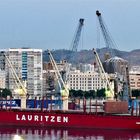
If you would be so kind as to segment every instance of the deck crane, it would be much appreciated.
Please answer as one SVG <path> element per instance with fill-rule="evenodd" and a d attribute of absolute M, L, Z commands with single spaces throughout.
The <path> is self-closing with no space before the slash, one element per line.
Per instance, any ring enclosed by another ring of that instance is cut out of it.
<path fill-rule="evenodd" d="M 52 65 L 55 72 L 55 75 L 59 85 L 60 89 L 60 94 L 62 101 L 62 110 L 68 110 L 68 104 L 69 90 L 66 84 L 65 84 L 59 71 L 56 63 L 50 51 L 48 50 L 49 59 L 50 59 Z"/>
<path fill-rule="evenodd" d="M 107 27 L 103 20 L 101 13 L 97 10 L 96 13 L 99 23 L 103 36 L 106 46 L 109 51 L 109 56 L 107 57 L 113 57 L 114 55 L 112 50 L 113 48 L 116 49 L 117 47 L 112 37 L 109 32 Z M 108 55 L 107 53 L 106 55 Z"/>
<path fill-rule="evenodd" d="M 13 77 L 16 79 L 15 82 L 19 89 L 17 90 L 19 91 L 17 91 L 21 99 L 21 109 L 25 109 L 26 107 L 26 99 L 27 91 L 25 86 L 23 85 L 18 76 L 16 73 L 15 68 L 14 70 L 13 66 L 11 62 L 5 53 L 4 54 L 4 55 L 8 63 L 8 66 L 11 67 Z"/>
<path fill-rule="evenodd" d="M 100 59 L 98 54 L 96 50 L 94 48 L 93 51 L 98 65 L 99 67 L 99 72 L 101 76 L 101 78 L 106 80 L 107 84 L 107 86 L 110 92 L 108 96 L 107 94 L 108 98 L 109 98 L 113 99 L 114 97 L 114 92 L 108 79 L 108 77 L 104 70 L 103 66 Z M 111 94 L 110 95 L 110 93 L 111 93 Z"/>

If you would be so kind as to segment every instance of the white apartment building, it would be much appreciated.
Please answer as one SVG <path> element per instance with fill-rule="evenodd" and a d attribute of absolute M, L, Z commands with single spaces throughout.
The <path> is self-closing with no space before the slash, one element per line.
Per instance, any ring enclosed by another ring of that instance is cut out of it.
<path fill-rule="evenodd" d="M 88 72 L 81 72 L 78 70 L 74 70 L 76 71 L 70 71 L 69 76 L 68 74 L 69 84 L 68 82 L 70 89 L 79 90 L 87 91 L 91 90 L 95 90 L 107 87 L 107 85 L 106 80 L 101 78 L 100 74 L 94 71 Z"/>
<path fill-rule="evenodd" d="M 17 81 L 14 73 L 17 75 L 22 83 L 26 83 L 27 93 L 33 97 L 34 96 L 42 96 L 42 71 L 43 67 L 42 62 L 42 50 L 40 49 L 34 49 L 26 48 L 14 49 L 12 48 L 5 51 L 6 55 L 10 61 L 12 68 L 9 64 L 7 60 L 8 59 L 5 59 L 5 63 L 6 79 L 6 87 L 10 89 L 15 97 L 18 97 L 18 93 L 14 92 L 19 87 L 17 83 L 19 82 Z M 14 71 L 12 69 L 13 66 Z"/>

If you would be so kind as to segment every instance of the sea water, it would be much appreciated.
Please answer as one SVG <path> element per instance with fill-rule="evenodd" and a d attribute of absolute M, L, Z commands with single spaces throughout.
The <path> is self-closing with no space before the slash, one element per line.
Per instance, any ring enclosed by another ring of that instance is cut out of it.
<path fill-rule="evenodd" d="M 101 130 L 95 129 L 74 129 L 68 128 L 70 129 L 54 128 L 44 128 L 34 127 L 30 128 L 26 127 L 19 127 L 21 128 L 15 127 L 0 127 L 0 140 L 140 140 L 140 132 L 135 130 L 136 131 L 120 130 L 107 130 L 99 129 Z"/>

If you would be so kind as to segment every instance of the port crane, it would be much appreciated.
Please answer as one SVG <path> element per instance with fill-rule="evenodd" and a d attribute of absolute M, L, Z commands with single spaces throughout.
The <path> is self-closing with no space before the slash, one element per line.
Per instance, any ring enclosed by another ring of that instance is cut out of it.
<path fill-rule="evenodd" d="M 117 47 L 116 43 L 115 42 L 110 34 L 110 33 L 106 25 L 100 12 L 97 10 L 96 13 L 99 23 L 101 31 L 102 31 L 103 36 L 106 46 L 107 50 L 108 48 L 109 54 L 106 54 L 106 57 L 109 57 L 107 59 L 114 56 L 113 48 L 114 49 L 118 48 Z"/>
<path fill-rule="evenodd" d="M 55 75 L 59 85 L 60 89 L 60 95 L 62 102 L 62 110 L 68 110 L 68 104 L 69 90 L 67 86 L 64 82 L 62 77 L 59 71 L 56 63 L 50 51 L 48 50 L 49 59 L 50 59 L 52 65 L 55 72 Z"/>
<path fill-rule="evenodd" d="M 72 41 L 72 44 L 70 50 L 74 51 L 72 52 L 77 52 L 77 48 L 79 44 L 81 33 L 84 23 L 84 19 L 82 18 L 80 18 L 79 21 L 78 26 L 75 33 L 74 37 Z"/>
<path fill-rule="evenodd" d="M 110 34 L 110 33 L 106 25 L 100 12 L 97 9 L 96 13 L 99 23 L 101 31 L 102 31 L 103 36 L 106 46 L 109 51 L 109 54 L 106 53 L 105 55 L 106 59 L 110 59 L 108 58 L 113 57 L 115 56 L 113 49 L 117 49 L 117 46 L 115 42 Z M 131 96 L 130 87 L 129 81 L 129 77 L 128 66 L 126 66 L 126 75 L 123 77 L 125 77 L 124 80 L 126 81 L 122 81 L 118 80 L 123 78 L 119 78 L 123 75 L 120 75 L 117 71 L 119 70 L 117 68 L 114 64 L 113 68 L 115 72 L 116 70 L 117 73 L 115 74 L 117 74 L 114 80 L 115 84 L 116 84 L 115 89 L 117 93 L 118 89 L 116 86 L 117 86 L 119 82 L 124 82 L 125 86 L 124 84 L 125 88 L 124 89 L 124 94 L 128 96 Z"/>
<path fill-rule="evenodd" d="M 108 95 L 108 99 L 109 98 L 113 99 L 114 97 L 114 92 L 109 81 L 108 75 L 106 74 L 101 61 L 97 52 L 94 48 L 93 51 L 93 52 L 95 56 L 97 64 L 98 64 L 99 68 L 99 72 L 101 76 L 102 79 L 106 80 L 107 84 L 107 86 L 109 90 L 111 93 L 111 95 Z"/>
<path fill-rule="evenodd" d="M 75 31 L 74 37 L 71 44 L 70 49 L 72 52 L 69 57 L 71 57 L 74 52 L 77 52 L 77 50 L 80 40 L 81 34 L 84 24 L 84 19 L 82 18 L 79 19 L 78 27 L 76 29 L 76 33 Z M 65 79 L 64 80 L 66 84 L 68 81 L 68 76 L 70 71 L 70 67 L 68 63 L 66 63 L 65 66 L 65 71 L 64 69 L 65 73 Z"/>
<path fill-rule="evenodd" d="M 26 107 L 26 99 L 27 91 L 25 85 L 23 85 L 15 70 L 10 60 L 4 52 L 4 55 L 8 63 L 8 66 L 11 68 L 12 72 L 12 76 L 14 77 L 16 85 L 17 85 L 18 89 L 18 91 L 17 91 L 21 99 L 21 109 L 25 109 Z"/>

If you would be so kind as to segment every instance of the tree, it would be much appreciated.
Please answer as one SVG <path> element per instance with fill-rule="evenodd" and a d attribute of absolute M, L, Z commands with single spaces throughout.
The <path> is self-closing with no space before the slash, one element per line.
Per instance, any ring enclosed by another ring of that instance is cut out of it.
<path fill-rule="evenodd" d="M 0 88 L 0 97 L 2 98 L 6 98 L 8 96 L 12 97 L 12 93 L 9 89 L 3 88 L 5 89 Z"/>
<path fill-rule="evenodd" d="M 77 97 L 82 98 L 84 97 L 87 98 L 95 98 L 96 96 L 96 92 L 93 90 L 88 91 L 76 90 L 71 89 L 69 93 L 71 94 L 69 94 L 70 98 L 76 97 L 75 98 Z"/>
<path fill-rule="evenodd" d="M 93 100 L 96 96 L 96 92 L 97 91 L 93 90 L 88 91 L 90 92 L 90 98 L 93 98 Z"/>
<path fill-rule="evenodd" d="M 105 93 L 105 89 L 103 87 L 102 89 L 98 89 L 97 92 L 97 97 L 102 98 L 100 97 L 105 98 L 106 97 Z"/>
<path fill-rule="evenodd" d="M 140 90 L 136 89 L 134 90 L 132 90 L 132 97 L 136 97 L 140 96 Z"/>
<path fill-rule="evenodd" d="M 69 97 L 72 98 L 74 97 L 74 94 L 75 90 L 71 89 L 69 92 Z"/>
<path fill-rule="evenodd" d="M 90 91 L 85 91 L 85 98 L 88 98 L 86 99 L 91 98 L 95 98 L 95 91 L 93 90 L 88 90 Z"/>

